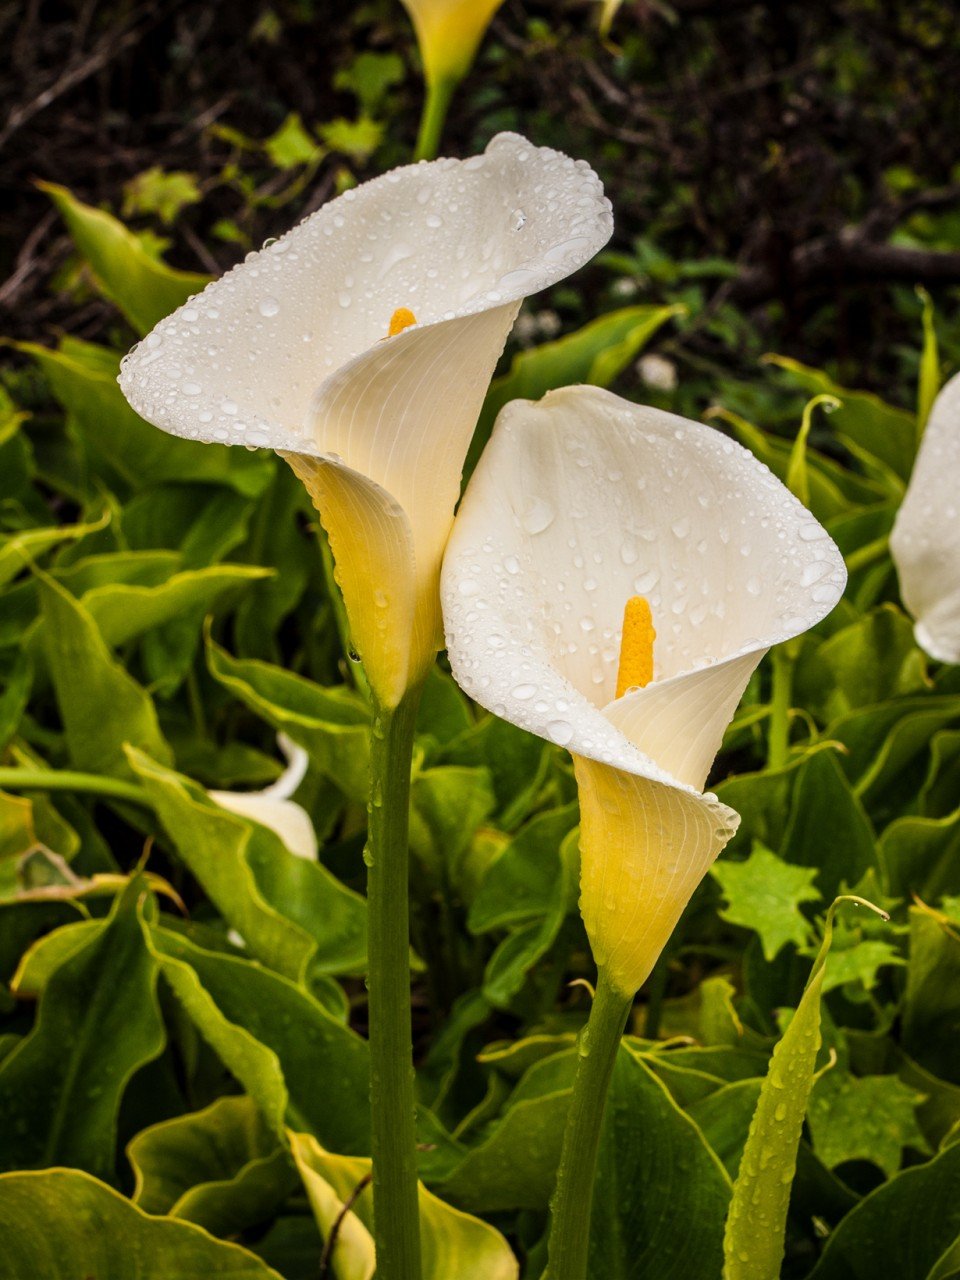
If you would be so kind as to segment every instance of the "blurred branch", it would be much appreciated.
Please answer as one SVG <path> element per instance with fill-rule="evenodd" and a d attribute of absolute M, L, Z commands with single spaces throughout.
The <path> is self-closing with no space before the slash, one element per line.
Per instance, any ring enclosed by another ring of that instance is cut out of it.
<path fill-rule="evenodd" d="M 179 6 L 182 0 L 173 0 L 169 4 L 151 10 L 143 20 L 137 19 L 124 31 L 109 31 L 90 52 L 74 58 L 62 71 L 50 85 L 28 101 L 14 105 L 0 133 L 0 149 L 27 123 L 61 97 L 106 67 L 130 47 L 138 43 L 163 19 Z"/>
<path fill-rule="evenodd" d="M 756 305 L 777 294 L 800 287 L 835 280 L 873 280 L 885 282 L 924 283 L 960 283 L 960 253 L 917 248 L 876 241 L 869 234 L 869 228 L 858 226 L 845 228 L 840 233 L 820 237 L 796 248 L 775 265 L 755 265 L 744 267 L 739 276 L 725 284 L 718 295 L 719 300 L 745 305 Z"/>

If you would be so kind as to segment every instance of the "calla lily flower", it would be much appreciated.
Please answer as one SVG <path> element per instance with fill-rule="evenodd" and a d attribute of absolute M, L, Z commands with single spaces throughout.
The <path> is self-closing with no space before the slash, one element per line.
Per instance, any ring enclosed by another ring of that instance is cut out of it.
<path fill-rule="evenodd" d="M 238 266 L 160 323 L 125 359 L 119 379 L 125 396 L 144 418 L 172 434 L 196 440 L 274 448 L 304 481 L 329 537 L 355 646 L 380 706 L 392 707 L 424 676 L 442 639 L 437 580 L 459 490 L 462 465 L 490 378 L 523 297 L 558 281 L 590 258 L 611 235 L 612 217 L 599 180 L 589 166 L 510 134 L 500 134 L 479 157 L 402 167 L 347 192 Z"/>
<path fill-rule="evenodd" d="M 309 763 L 308 753 L 285 734 L 279 733 L 276 740 L 288 763 L 283 773 L 268 787 L 256 792 L 243 792 L 212 790 L 207 793 L 220 806 L 269 828 L 277 834 L 290 852 L 301 858 L 318 861 L 318 842 L 310 815 L 291 798 L 304 779 Z"/>
<path fill-rule="evenodd" d="M 414 25 L 427 82 L 432 85 L 445 81 L 457 83 L 467 74 L 471 67 L 481 41 L 493 17 L 504 0 L 402 0 Z"/>
<path fill-rule="evenodd" d="M 915 637 L 920 647 L 934 659 L 955 664 L 960 663 L 960 500 L 956 494 L 960 483 L 960 373 L 943 387 L 933 404 L 906 493 L 898 513 L 890 539 L 891 552 L 897 568 L 903 601 L 915 620 Z"/>
<path fill-rule="evenodd" d="M 702 788 L 749 677 L 768 649 L 817 623 L 839 600 L 846 578 L 842 556 L 824 530 L 765 466 L 716 430 L 593 388 L 575 387 L 551 393 L 538 403 L 515 401 L 504 409 L 463 500 L 443 565 L 442 598 L 450 662 L 460 686 L 481 705 L 521 727 L 567 748 L 573 756 L 581 804 L 581 908 L 596 960 L 618 991 L 632 996 L 644 981 L 695 888 L 738 826 L 738 815 Z"/>

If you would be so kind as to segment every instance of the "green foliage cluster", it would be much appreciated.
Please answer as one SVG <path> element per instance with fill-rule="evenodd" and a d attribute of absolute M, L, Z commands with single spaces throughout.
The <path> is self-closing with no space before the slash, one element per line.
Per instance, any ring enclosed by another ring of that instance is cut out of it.
<path fill-rule="evenodd" d="M 294 475 L 275 457 L 172 439 L 136 418 L 115 383 L 120 351 L 66 337 L 55 350 L 21 343 L 36 382 L 11 380 L 0 419 L 0 1277 L 229 1275 L 314 1280 L 320 1259 L 339 1280 L 370 1275 L 363 845 L 371 717 L 312 510 Z M 788 739 L 773 750 L 770 667 L 755 676 L 725 740 L 712 785 L 744 818 L 738 835 L 697 894 L 635 1008 L 615 1071 L 601 1148 L 591 1245 L 592 1276 L 719 1279 L 734 1280 L 771 1280 L 780 1261 L 751 1247 L 766 1222 L 788 1215 L 784 1278 L 943 1280 L 960 1274 L 960 682 L 956 668 L 929 669 L 900 605 L 886 538 L 910 472 L 938 363 L 932 326 L 927 326 L 919 415 L 838 385 L 824 372 L 778 357 L 757 370 L 756 421 L 733 383 L 713 417 L 805 498 L 846 555 L 851 583 L 836 612 L 791 647 Z M 570 980 L 593 976 L 577 904 L 577 792 L 565 753 L 473 708 L 439 664 L 428 682 L 418 726 L 411 823 L 421 1177 L 429 1278 L 482 1276 L 490 1222 L 509 1237 L 528 1280 L 542 1274 L 546 1219 L 587 995 Z M 615 384 L 650 340 L 681 317 L 667 304 L 619 307 L 570 335 L 519 351 L 492 385 L 471 456 L 475 459 L 502 403 L 576 381 Z M 168 267 L 119 221 L 50 188 L 95 287 L 116 306 L 132 339 L 203 283 Z M 272 831 L 217 805 L 207 791 L 262 788 L 278 776 L 277 732 L 308 750 L 311 765 L 297 793 L 322 843 L 319 863 L 295 857 Z M 890 924 L 847 905 L 815 962 L 826 907 L 840 893 L 857 892 L 891 913 Z M 137 193 L 159 213 L 194 197 L 190 183 L 149 181 Z M 278 159 L 304 145 L 294 121 L 271 141 Z M 355 1215 L 341 1220 L 339 1203 L 356 1193 Z M 377 76 L 358 79 L 373 106 Z M 28 386 L 33 412 L 14 399 Z"/>

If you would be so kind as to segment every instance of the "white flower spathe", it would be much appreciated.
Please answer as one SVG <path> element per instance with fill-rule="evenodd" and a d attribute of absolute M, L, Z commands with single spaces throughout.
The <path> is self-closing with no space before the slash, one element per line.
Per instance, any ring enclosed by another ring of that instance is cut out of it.
<path fill-rule="evenodd" d="M 291 798 L 304 779 L 309 763 L 307 752 L 282 732 L 277 736 L 277 743 L 287 760 L 287 767 L 278 779 L 268 787 L 256 792 L 243 792 L 212 790 L 207 793 L 221 807 L 257 822 L 277 834 L 290 852 L 301 858 L 318 861 L 318 844 L 316 834 L 309 814 Z"/>
<path fill-rule="evenodd" d="M 804 631 L 830 612 L 842 593 L 847 575 L 838 549 L 814 518 L 761 463 L 718 431 L 593 388 L 577 387 L 551 393 L 538 403 L 514 402 L 504 409 L 464 498 L 445 556 L 441 592 L 451 667 L 466 693 L 494 713 L 571 750 L 581 797 L 582 910 L 597 960 L 625 992 L 639 987 L 704 873 L 736 830 L 738 815 L 703 791 L 708 772 L 749 677 L 769 647 Z M 615 698 L 624 603 L 635 594 L 648 600 L 656 630 L 653 682 Z"/>
<path fill-rule="evenodd" d="M 333 200 L 280 239 L 265 246 L 162 322 L 124 359 L 120 386 L 135 409 L 155 426 L 188 439 L 273 448 L 281 453 L 304 481 L 329 536 L 355 645 L 380 703 L 394 705 L 429 666 L 442 637 L 437 581 L 467 449 L 492 373 L 523 297 L 563 278 L 593 256 L 612 234 L 612 216 L 598 178 L 589 166 L 511 134 L 500 134 L 481 155 L 463 161 L 447 159 L 397 169 Z"/>
<path fill-rule="evenodd" d="M 915 621 L 915 640 L 933 659 L 954 664 L 960 663 L 960 476 L 960 374 L 956 375 L 942 388 L 933 405 L 905 496 L 896 518 L 890 541 L 891 551 L 898 573 L 903 601 Z"/>

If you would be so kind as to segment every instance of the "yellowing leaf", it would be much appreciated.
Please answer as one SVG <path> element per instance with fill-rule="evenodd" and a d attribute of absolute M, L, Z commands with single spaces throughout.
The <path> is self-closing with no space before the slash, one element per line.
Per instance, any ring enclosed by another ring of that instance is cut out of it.
<path fill-rule="evenodd" d="M 147 253 L 137 237 L 112 215 L 79 202 L 64 186 L 41 182 L 41 187 L 50 197 L 61 214 L 80 253 L 89 262 L 103 294 L 117 305 L 138 332 L 145 334 L 162 318 L 178 308 L 193 294 L 201 291 L 208 281 L 208 276 L 176 270 L 158 261 Z"/>
<path fill-rule="evenodd" d="M 239 1245 L 215 1239 L 197 1226 L 171 1219 L 150 1217 L 117 1192 L 81 1171 L 69 1169 L 41 1170 L 0 1175 L 0 1238 L 3 1242 L 2 1275 L 9 1280 L 78 1280 L 79 1276 L 107 1280 L 169 1280 L 199 1276 L 207 1280 L 282 1280 L 278 1273 Z"/>
<path fill-rule="evenodd" d="M 375 1259 L 371 1234 L 373 1205 L 370 1182 L 371 1160 L 364 1158 L 338 1156 L 326 1151 L 309 1135 L 288 1131 L 288 1137 L 320 1230 L 328 1239 L 334 1223 L 339 1223 L 331 1257 L 337 1277 L 343 1280 L 370 1280 L 374 1273 Z M 419 1184 L 420 1224 L 423 1261 L 422 1280 L 517 1280 L 520 1267 L 505 1239 L 492 1226 L 443 1202 Z"/>

